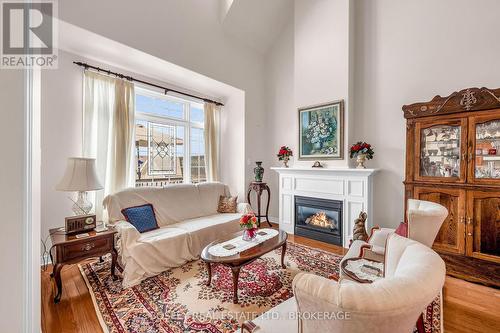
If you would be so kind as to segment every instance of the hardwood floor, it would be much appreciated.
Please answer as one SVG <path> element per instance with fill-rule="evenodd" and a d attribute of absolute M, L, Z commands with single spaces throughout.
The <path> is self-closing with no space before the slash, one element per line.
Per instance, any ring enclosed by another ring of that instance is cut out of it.
<path fill-rule="evenodd" d="M 64 266 L 62 273 L 63 285 L 63 294 L 59 304 L 54 304 L 53 299 L 55 292 L 55 285 L 50 277 L 51 267 L 46 271 L 42 271 L 41 285 L 42 289 L 41 299 L 42 303 L 42 329 L 44 333 L 75 332 L 96 333 L 102 331 L 96 315 L 90 295 L 85 283 L 76 265 Z M 500 327 L 500 290 L 471 283 L 448 276 L 445 283 L 444 294 L 444 324 L 445 332 L 467 333 L 482 332 L 480 333 L 498 332 Z M 347 250 L 340 247 L 320 242 L 297 236 L 290 235 L 289 241 L 321 249 L 343 255 Z"/>

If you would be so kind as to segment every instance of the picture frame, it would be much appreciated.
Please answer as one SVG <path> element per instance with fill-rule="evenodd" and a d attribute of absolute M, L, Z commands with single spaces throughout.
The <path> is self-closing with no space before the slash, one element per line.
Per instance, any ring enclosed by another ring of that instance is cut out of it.
<path fill-rule="evenodd" d="M 331 102 L 298 108 L 299 122 L 299 152 L 298 159 L 303 160 L 344 159 L 344 99 Z"/>

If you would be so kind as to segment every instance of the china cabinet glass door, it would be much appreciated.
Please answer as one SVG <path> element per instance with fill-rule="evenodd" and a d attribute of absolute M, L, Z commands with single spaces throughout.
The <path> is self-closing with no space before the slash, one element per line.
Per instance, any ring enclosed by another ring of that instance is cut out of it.
<path fill-rule="evenodd" d="M 470 164 L 469 169 L 469 179 L 476 183 L 500 183 L 500 114 L 498 113 L 495 115 L 470 117 L 469 127 L 471 140 L 469 155 Z"/>
<path fill-rule="evenodd" d="M 424 121 L 416 123 L 416 142 L 417 146 L 415 159 L 416 167 L 416 179 L 421 180 L 449 182 L 465 182 L 466 174 L 466 152 L 467 132 L 466 119 L 457 119 L 453 120 L 445 120 L 440 122 L 432 121 Z"/>

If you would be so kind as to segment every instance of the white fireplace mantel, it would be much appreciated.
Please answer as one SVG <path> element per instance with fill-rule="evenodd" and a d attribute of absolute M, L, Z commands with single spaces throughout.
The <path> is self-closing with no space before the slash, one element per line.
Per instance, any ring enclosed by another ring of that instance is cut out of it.
<path fill-rule="evenodd" d="M 342 223 L 343 235 L 343 246 L 347 247 L 352 236 L 354 221 L 362 210 L 368 214 L 366 226 L 368 230 L 372 227 L 372 182 L 373 176 L 377 171 L 377 169 L 331 168 L 295 168 L 273 167 L 271 169 L 279 173 L 279 223 L 280 229 L 292 234 L 294 233 L 295 217 L 295 195 L 302 196 L 335 200 L 339 200 L 343 202 L 343 219 Z"/>

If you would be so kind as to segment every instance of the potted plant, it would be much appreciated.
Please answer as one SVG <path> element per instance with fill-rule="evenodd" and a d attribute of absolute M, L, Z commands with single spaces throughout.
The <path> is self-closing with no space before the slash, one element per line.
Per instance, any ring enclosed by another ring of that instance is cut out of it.
<path fill-rule="evenodd" d="M 357 168 L 366 168 L 364 164 L 364 163 L 367 159 L 369 160 L 373 158 L 374 156 L 374 151 L 370 144 L 369 144 L 365 142 L 358 141 L 358 142 L 352 145 L 350 149 L 350 158 L 352 158 L 356 157 L 356 162 L 358 163 Z"/>
<path fill-rule="evenodd" d="M 248 213 L 250 214 L 246 214 L 241 217 L 239 222 L 240 226 L 243 230 L 243 240 L 248 241 L 249 241 L 253 240 L 256 236 L 257 228 L 258 230 L 257 220 L 256 216 L 252 213 Z"/>
<path fill-rule="evenodd" d="M 278 159 L 281 161 L 283 161 L 285 167 L 288 168 L 288 163 L 291 155 L 292 156 L 293 156 L 293 152 L 292 151 L 289 147 L 285 146 L 282 146 L 279 151 L 277 155 Z"/>

